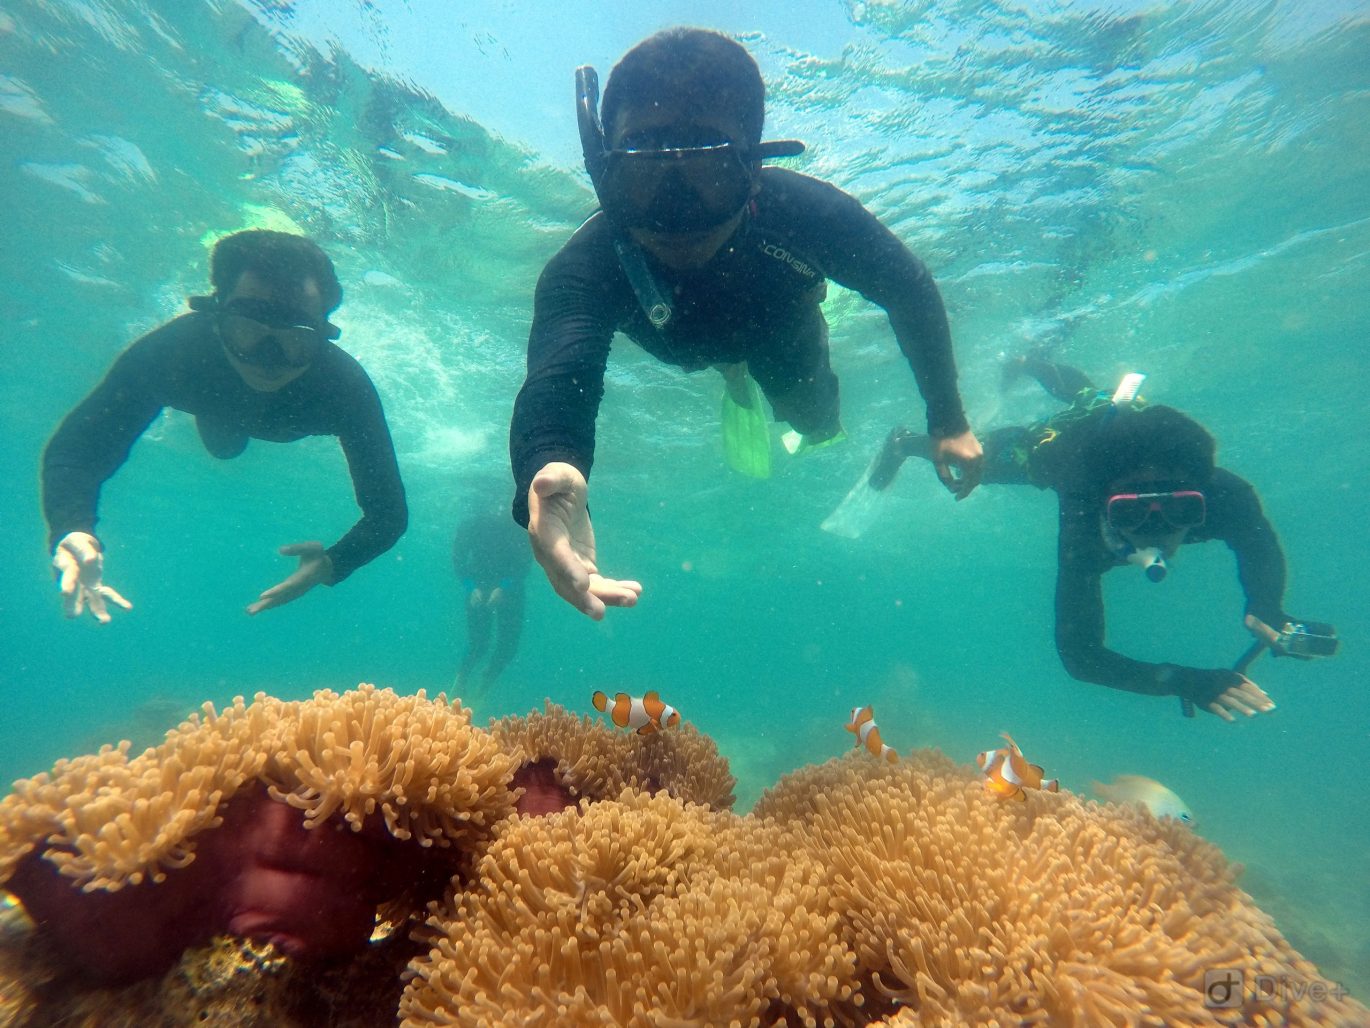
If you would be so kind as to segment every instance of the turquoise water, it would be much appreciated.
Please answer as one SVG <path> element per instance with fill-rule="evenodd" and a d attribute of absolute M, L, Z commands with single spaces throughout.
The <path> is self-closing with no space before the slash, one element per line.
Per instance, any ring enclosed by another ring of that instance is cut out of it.
<path fill-rule="evenodd" d="M 810 3 L 751 17 L 722 5 L 608 4 L 583 21 L 493 4 L 486 20 L 450 18 L 429 2 L 332 4 L 19 0 L 0 10 L 0 166 L 6 200 L 0 249 L 0 569 L 1 778 L 9 780 L 121 736 L 146 744 L 193 706 L 262 690 L 290 698 L 366 680 L 405 690 L 449 688 L 465 638 L 449 537 L 464 513 L 507 487 L 505 440 L 538 270 L 594 205 L 576 161 L 570 73 L 585 60 L 607 68 L 632 41 L 663 25 L 691 20 L 736 33 L 759 58 L 770 90 L 769 133 L 806 139 L 811 150 L 791 166 L 841 184 L 884 218 L 935 271 L 951 316 L 964 395 L 977 433 L 1041 416 L 1052 404 L 1027 386 L 999 394 L 999 355 L 1042 343 L 1101 382 L 1143 369 L 1150 398 L 1192 412 L 1219 437 L 1221 462 L 1257 485 L 1291 562 L 1287 610 L 1339 625 L 1344 653 L 1320 665 L 1264 660 L 1252 674 L 1280 705 L 1275 714 L 1237 725 L 1179 718 L 1176 705 L 1070 681 L 1052 648 L 1055 502 L 1033 490 L 984 488 L 957 506 L 925 468 L 906 468 L 876 525 L 854 542 L 818 530 L 894 423 L 922 421 L 921 402 L 880 312 L 836 289 L 827 303 L 850 443 L 789 461 L 766 483 L 730 476 L 722 461 L 717 418 L 721 379 L 662 367 L 621 340 L 611 358 L 592 493 L 602 569 L 646 584 L 641 606 L 591 624 L 531 579 L 524 647 L 497 691 L 475 703 L 482 717 L 558 704 L 587 711 L 592 690 L 655 689 L 718 740 L 739 778 L 740 808 L 785 770 L 843 751 L 848 709 L 872 702 L 886 740 L 900 749 L 933 744 L 967 763 L 1006 729 L 1068 789 L 1129 772 L 1159 778 L 1187 800 L 1202 833 L 1247 867 L 1245 885 L 1322 972 L 1370 996 L 1370 821 L 1362 772 L 1370 761 L 1370 703 L 1361 656 L 1370 631 L 1365 380 L 1370 373 L 1370 6 L 1365 3 Z M 301 539 L 335 540 L 356 517 L 344 464 L 333 440 L 253 445 L 232 463 L 208 459 L 184 414 L 160 418 L 102 494 L 107 578 L 137 605 L 108 627 L 63 621 L 48 570 L 35 482 L 43 442 L 129 341 L 175 314 L 207 281 L 205 235 L 240 228 L 267 207 L 290 216 L 335 257 L 347 296 L 335 320 L 382 394 L 408 490 L 412 528 L 396 547 L 341 586 L 249 620 L 241 609 L 291 569 L 274 548 Z M 1112 645 L 1137 656 L 1217 667 L 1246 645 L 1231 557 L 1218 545 L 1187 548 L 1161 588 L 1120 570 L 1106 579 Z"/>

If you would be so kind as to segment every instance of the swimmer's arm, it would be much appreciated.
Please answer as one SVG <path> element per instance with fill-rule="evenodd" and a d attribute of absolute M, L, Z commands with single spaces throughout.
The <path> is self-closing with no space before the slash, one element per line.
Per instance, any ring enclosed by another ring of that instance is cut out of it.
<path fill-rule="evenodd" d="M 126 462 L 133 445 L 165 406 L 156 383 L 162 378 L 156 365 L 159 350 L 145 336 L 118 357 L 100 384 L 66 416 L 44 449 L 41 466 L 42 507 L 49 531 L 49 548 L 53 550 L 61 539 L 73 531 L 95 534 L 101 486 Z"/>
<path fill-rule="evenodd" d="M 348 424 L 338 437 L 347 460 L 353 483 L 355 498 L 362 515 L 345 536 L 326 551 L 332 565 L 332 584 L 338 584 L 356 570 L 392 547 L 407 529 L 408 516 L 405 492 L 398 468 L 393 445 L 379 397 L 369 378 L 363 374 L 355 395 L 347 400 Z"/>

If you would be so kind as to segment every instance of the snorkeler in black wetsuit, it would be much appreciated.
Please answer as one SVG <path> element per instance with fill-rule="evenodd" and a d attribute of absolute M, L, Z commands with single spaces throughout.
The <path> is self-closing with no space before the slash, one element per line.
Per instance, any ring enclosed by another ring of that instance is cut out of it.
<path fill-rule="evenodd" d="M 381 402 L 365 370 L 349 355 L 329 341 L 339 333 L 326 319 L 342 299 L 330 258 L 310 240 L 283 233 L 253 230 L 230 235 L 217 243 L 211 261 L 212 296 L 191 298 L 192 311 L 143 336 L 119 356 L 101 384 L 65 418 L 44 451 L 42 467 L 43 506 L 66 612 L 74 618 L 87 606 L 100 622 L 109 621 L 108 601 L 128 609 L 132 605 L 103 581 L 102 548 L 94 534 L 100 488 L 128 458 L 131 447 L 165 406 L 193 414 L 207 450 L 223 460 L 239 456 L 252 438 L 285 443 L 313 435 L 337 435 L 347 459 L 362 517 L 343 538 L 326 550 L 318 541 L 282 546 L 281 555 L 300 557 L 300 567 L 288 579 L 265 591 L 246 610 L 250 614 L 289 602 L 318 584 L 336 584 L 392 546 L 408 525 L 405 496 Z"/>
<path fill-rule="evenodd" d="M 458 695 L 469 703 L 472 697 L 468 689 L 470 676 L 489 650 L 493 635 L 494 649 L 481 675 L 480 691 L 488 690 L 515 657 L 522 632 L 526 597 L 525 580 L 533 559 L 525 537 L 501 510 L 471 515 L 460 524 L 454 536 L 452 554 L 454 571 L 464 590 L 468 647 L 459 667 L 455 685 Z"/>
<path fill-rule="evenodd" d="M 1130 563 L 1141 566 L 1153 582 L 1165 579 L 1166 561 L 1184 544 L 1221 540 L 1233 551 L 1246 600 L 1245 625 L 1276 654 L 1306 657 L 1335 651 L 1335 639 L 1309 635 L 1282 607 L 1286 570 L 1281 546 L 1251 484 L 1214 463 L 1215 441 L 1201 425 L 1175 409 L 1099 392 L 1080 371 L 1029 356 L 1010 363 L 1010 375 L 1027 373 L 1070 408 L 1032 426 L 997 429 L 985 439 L 985 483 L 1028 484 L 1057 492 L 1059 503 L 1058 570 L 1055 607 L 1057 649 L 1065 669 L 1074 678 L 1136 693 L 1176 696 L 1230 721 L 1233 711 L 1250 715 L 1275 709 L 1268 695 L 1242 673 L 1228 668 L 1207 669 L 1134 660 L 1106 648 L 1101 577 L 1108 570 Z M 898 428 L 890 436 L 870 480 L 874 488 L 886 488 L 905 457 L 926 455 L 926 438 Z M 1331 648 L 1309 652 L 1309 645 Z"/>
<path fill-rule="evenodd" d="M 781 417 L 814 446 L 841 434 L 837 380 L 829 364 L 826 323 L 819 305 L 831 278 L 884 307 L 927 403 L 927 422 L 940 478 L 960 498 L 978 482 L 981 451 L 962 411 L 946 315 L 936 286 L 924 265 L 857 200 L 828 183 L 761 164 L 762 158 L 799 153 L 801 143 L 760 141 L 765 93 L 757 65 L 740 45 L 714 32 L 676 28 L 634 46 L 614 69 L 604 94 L 604 130 L 595 111 L 598 86 L 591 68 L 578 72 L 581 130 L 587 165 L 602 206 L 547 265 L 538 283 L 528 353 L 528 375 L 516 402 L 510 434 L 515 519 L 529 527 L 535 553 L 559 595 L 592 617 L 602 617 L 605 605 L 632 606 L 641 585 L 602 578 L 595 567 L 593 530 L 586 512 L 586 483 L 593 461 L 596 418 L 612 336 L 621 330 L 654 356 L 687 369 L 718 366 L 735 386 L 743 364 Z"/>

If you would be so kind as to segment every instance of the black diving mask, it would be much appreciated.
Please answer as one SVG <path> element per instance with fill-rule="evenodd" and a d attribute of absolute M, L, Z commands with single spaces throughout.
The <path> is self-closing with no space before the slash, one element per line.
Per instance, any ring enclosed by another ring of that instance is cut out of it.
<path fill-rule="evenodd" d="M 216 313 L 216 330 L 227 351 L 243 364 L 267 370 L 284 368 L 297 369 L 307 367 L 318 355 L 326 341 L 338 338 L 342 330 L 327 322 L 315 323 L 292 307 L 254 298 L 236 298 L 221 306 L 214 297 L 192 297 L 190 303 L 191 309 Z"/>
<path fill-rule="evenodd" d="M 625 140 L 626 146 L 609 149 L 598 113 L 598 78 L 593 68 L 585 65 L 576 71 L 578 122 L 585 164 L 605 213 L 617 226 L 670 234 L 706 231 L 721 225 L 739 213 L 749 201 L 757 168 L 764 158 L 798 155 L 805 145 L 795 140 L 767 141 L 750 147 L 725 138 L 691 137 L 689 127 L 668 130 L 655 137 Z"/>

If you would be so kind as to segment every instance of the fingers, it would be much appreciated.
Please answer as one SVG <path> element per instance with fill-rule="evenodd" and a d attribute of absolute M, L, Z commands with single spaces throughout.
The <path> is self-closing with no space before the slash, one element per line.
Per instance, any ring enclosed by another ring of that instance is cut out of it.
<path fill-rule="evenodd" d="M 101 597 L 114 603 L 125 610 L 129 610 L 133 609 L 133 604 L 111 587 L 101 584 L 97 590 Z"/>
<path fill-rule="evenodd" d="M 112 619 L 104 599 L 100 592 L 93 590 L 87 590 L 83 588 L 82 592 L 85 597 L 91 613 L 100 624 L 109 624 Z"/>
<path fill-rule="evenodd" d="M 950 463 L 943 461 L 935 461 L 934 466 L 938 478 L 946 489 L 954 494 L 957 492 L 958 486 L 957 480 Z"/>
<path fill-rule="evenodd" d="M 92 614 L 100 624 L 107 624 L 111 622 L 112 618 L 107 605 L 107 600 L 126 610 L 132 609 L 132 604 L 110 587 L 101 585 L 93 589 L 87 589 L 83 587 L 80 591 L 84 596 Z"/>
<path fill-rule="evenodd" d="M 544 566 L 548 579 L 556 593 L 564 600 L 594 620 L 602 620 L 605 614 L 605 604 L 589 589 L 589 575 L 583 575 L 583 585 L 573 575 L 561 573 L 562 569 Z"/>
<path fill-rule="evenodd" d="M 281 606 L 292 601 L 307 592 L 312 584 L 297 572 L 282 582 L 262 592 L 257 600 L 246 608 L 246 612 L 251 616 L 263 610 Z"/>
<path fill-rule="evenodd" d="M 633 580 L 614 580 L 605 578 L 597 574 L 590 574 L 589 579 L 589 590 L 605 604 L 618 607 L 634 607 L 638 601 L 642 590 L 642 584 Z"/>
<path fill-rule="evenodd" d="M 1275 709 L 1276 705 L 1267 693 L 1256 684 L 1249 679 L 1243 678 L 1243 682 L 1233 690 L 1239 695 L 1242 701 L 1255 712 L 1265 713 Z"/>
<path fill-rule="evenodd" d="M 312 556 L 323 553 L 324 548 L 322 543 L 315 541 L 304 542 L 284 545 L 279 548 L 278 553 L 282 556 L 293 557 Z"/>
<path fill-rule="evenodd" d="M 964 462 L 961 467 L 962 472 L 960 477 L 961 489 L 957 496 L 958 500 L 963 499 L 967 496 L 980 484 L 983 473 L 983 459 L 978 457 L 973 460 Z"/>
<path fill-rule="evenodd" d="M 978 462 L 969 465 L 958 462 L 934 462 L 939 479 L 958 501 L 965 499 L 979 483 L 980 475 Z"/>
<path fill-rule="evenodd" d="M 295 598 L 293 595 L 284 595 L 284 583 L 260 593 L 259 599 L 246 607 L 246 613 L 250 616 L 254 616 L 261 611 L 280 606 Z"/>
<path fill-rule="evenodd" d="M 1232 711 L 1240 713 L 1249 718 L 1261 713 L 1268 713 L 1276 709 L 1275 703 L 1261 688 L 1245 676 L 1241 676 L 1241 681 L 1221 694 L 1206 709 L 1230 722 L 1235 721 Z"/>
<path fill-rule="evenodd" d="M 983 449 L 970 429 L 956 436 L 934 439 L 932 456 L 939 478 L 947 489 L 953 493 L 958 501 L 967 497 L 980 482 L 983 472 Z"/>
<path fill-rule="evenodd" d="M 79 579 L 79 567 L 69 555 L 63 554 L 57 563 L 61 572 L 60 589 L 64 615 L 68 618 L 77 618 L 82 611 L 84 604 Z"/>
<path fill-rule="evenodd" d="M 1209 712 L 1218 716 L 1230 723 L 1236 720 L 1219 702 L 1215 701 L 1206 707 Z"/>
<path fill-rule="evenodd" d="M 557 594 L 577 609 L 596 620 L 602 619 L 605 612 L 605 604 L 590 591 L 590 575 L 582 569 L 572 556 L 572 562 L 561 564 L 555 567 L 546 568 L 549 580 Z"/>
<path fill-rule="evenodd" d="M 1253 635 L 1271 645 L 1277 644 L 1280 634 L 1270 626 L 1253 615 L 1247 614 L 1244 619 L 1245 626 Z"/>

